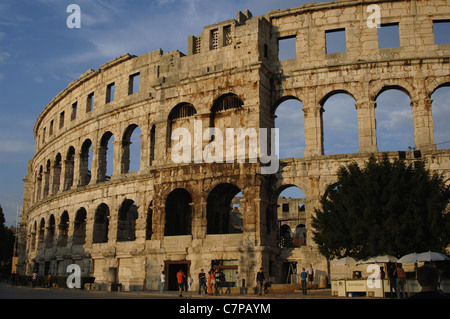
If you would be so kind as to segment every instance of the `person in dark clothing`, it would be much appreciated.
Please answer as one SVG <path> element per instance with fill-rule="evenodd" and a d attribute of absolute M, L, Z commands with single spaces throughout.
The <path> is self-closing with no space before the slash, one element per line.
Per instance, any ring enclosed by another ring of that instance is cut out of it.
<path fill-rule="evenodd" d="M 257 279 L 256 277 L 257 282 L 257 286 L 259 290 L 259 295 L 262 295 L 264 292 L 264 284 L 265 278 L 263 270 L 263 268 L 260 268 L 260 270 L 257 274 Z"/>
<path fill-rule="evenodd" d="M 442 293 L 437 290 L 439 273 L 435 267 L 428 265 L 424 265 L 418 269 L 417 279 L 422 288 L 421 292 L 415 294 L 409 297 L 409 299 L 450 299 L 450 297 Z"/>

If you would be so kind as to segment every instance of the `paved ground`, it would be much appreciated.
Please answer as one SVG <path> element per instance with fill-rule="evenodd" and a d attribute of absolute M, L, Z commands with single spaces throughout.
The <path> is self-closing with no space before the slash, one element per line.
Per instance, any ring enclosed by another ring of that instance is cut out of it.
<path fill-rule="evenodd" d="M 11 286 L 10 284 L 0 283 L 0 299 L 194 299 L 198 300 L 219 299 L 262 299 L 260 300 L 270 299 L 340 299 L 337 297 L 332 297 L 330 289 L 309 290 L 307 296 L 300 293 L 278 294 L 269 294 L 261 296 L 253 294 L 243 295 L 227 295 L 211 296 L 199 295 L 195 292 L 184 292 L 182 298 L 178 297 L 178 292 L 169 292 L 161 293 L 153 291 L 121 292 L 89 291 L 79 289 L 39 288 L 35 288 L 20 286 Z"/>

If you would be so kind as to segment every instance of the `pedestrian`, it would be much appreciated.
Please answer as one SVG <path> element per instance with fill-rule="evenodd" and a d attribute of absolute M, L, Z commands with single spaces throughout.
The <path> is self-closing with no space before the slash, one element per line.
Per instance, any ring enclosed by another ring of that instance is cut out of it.
<path fill-rule="evenodd" d="M 415 294 L 409 297 L 409 299 L 449 299 L 449 297 L 443 294 L 437 290 L 439 273 L 435 267 L 428 265 L 424 265 L 418 269 L 417 275 L 417 279 L 421 287 L 422 287 L 421 292 Z"/>
<path fill-rule="evenodd" d="M 36 286 L 37 278 L 37 274 L 35 270 L 32 275 L 32 286 L 33 288 Z"/>
<path fill-rule="evenodd" d="M 203 287 L 203 289 L 206 296 L 207 293 L 206 276 L 205 272 L 204 274 L 204 269 L 201 269 L 201 270 L 198 276 L 199 283 L 198 294 L 200 295 Z"/>
<path fill-rule="evenodd" d="M 259 295 L 262 295 L 264 292 L 264 286 L 265 276 L 263 270 L 262 266 L 257 274 L 257 278 L 256 279 L 257 283 L 257 287 L 259 291 Z"/>
<path fill-rule="evenodd" d="M 405 289 L 406 281 L 406 275 L 402 267 L 402 264 L 398 263 L 395 271 L 397 276 L 397 298 L 406 298 L 406 293 Z"/>
<path fill-rule="evenodd" d="M 235 287 L 239 287 L 240 274 L 238 272 L 237 270 L 234 277 L 235 277 Z"/>
<path fill-rule="evenodd" d="M 308 270 L 307 268 L 308 281 L 312 286 L 314 279 L 314 270 L 312 266 L 312 264 L 310 264 Z"/>
<path fill-rule="evenodd" d="M 47 281 L 47 286 L 48 288 L 52 288 L 53 284 L 53 279 L 51 273 L 49 273 Z"/>
<path fill-rule="evenodd" d="M 188 290 L 191 294 L 192 291 L 193 279 L 191 275 L 189 273 L 188 278 Z"/>
<path fill-rule="evenodd" d="M 390 288 L 390 298 L 395 298 L 398 293 L 397 288 L 397 276 L 396 269 L 394 264 L 389 264 L 388 269 L 388 274 L 387 272 Z"/>
<path fill-rule="evenodd" d="M 165 284 L 166 280 L 165 273 L 163 270 L 160 276 L 160 280 L 159 287 L 160 293 L 163 293 L 165 290 Z"/>
<path fill-rule="evenodd" d="M 186 277 L 184 273 L 183 274 L 181 268 L 177 274 L 177 281 L 179 289 L 179 296 L 182 297 L 182 293 L 185 279 Z"/>
<path fill-rule="evenodd" d="M 307 281 L 308 275 L 304 268 L 302 268 L 302 272 L 300 273 L 301 281 L 302 290 L 302 294 L 305 295 L 307 294 Z"/>
<path fill-rule="evenodd" d="M 208 295 L 212 295 L 213 293 L 213 285 L 214 285 L 213 281 L 215 281 L 215 279 L 214 274 L 212 268 L 208 273 L 208 283 L 207 281 L 208 286 L 207 291 L 208 291 Z"/>
<path fill-rule="evenodd" d="M 220 294 L 219 293 L 219 287 L 221 291 L 220 281 L 221 279 L 220 268 L 218 268 L 217 270 L 216 268 L 215 275 L 215 284 L 214 289 L 216 290 L 214 290 L 216 295 Z"/>
<path fill-rule="evenodd" d="M 384 269 L 384 267 L 380 267 L 379 278 L 380 279 L 385 279 L 385 274 L 386 276 Z"/>

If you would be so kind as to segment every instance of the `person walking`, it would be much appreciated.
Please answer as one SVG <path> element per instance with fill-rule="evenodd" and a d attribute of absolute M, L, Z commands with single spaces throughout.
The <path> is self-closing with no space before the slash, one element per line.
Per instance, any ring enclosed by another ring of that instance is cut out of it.
<path fill-rule="evenodd" d="M 35 270 L 32 275 L 32 286 L 34 289 L 35 285 L 36 287 L 37 277 L 38 276 Z"/>
<path fill-rule="evenodd" d="M 302 294 L 305 295 L 307 294 L 307 281 L 308 275 L 304 268 L 302 268 L 302 272 L 300 273 L 301 281 L 302 290 Z"/>
<path fill-rule="evenodd" d="M 397 276 L 396 269 L 394 264 L 389 264 L 388 269 L 388 274 L 387 272 L 390 288 L 390 298 L 395 298 L 397 294 L 398 296 L 397 283 Z"/>
<path fill-rule="evenodd" d="M 182 293 L 184 285 L 184 282 L 186 277 L 184 273 L 183 274 L 181 268 L 177 274 L 177 281 L 179 289 L 179 296 L 182 297 Z"/>
<path fill-rule="evenodd" d="M 310 264 L 308 270 L 307 268 L 308 281 L 310 285 L 312 285 L 314 280 L 314 270 L 312 266 L 312 264 Z"/>
<path fill-rule="evenodd" d="M 163 293 L 165 290 L 165 282 L 166 280 L 165 273 L 163 270 L 160 276 L 160 280 L 159 287 L 160 293 Z"/>
<path fill-rule="evenodd" d="M 264 286 L 265 276 L 263 270 L 262 266 L 257 274 L 257 279 L 256 277 L 257 282 L 257 286 L 259 291 L 259 295 L 265 294 L 264 293 Z"/>
<path fill-rule="evenodd" d="M 406 281 L 406 275 L 402 267 L 402 264 L 398 263 L 395 272 L 397 277 L 396 282 L 397 280 L 397 299 L 406 298 L 406 293 L 405 289 Z"/>
<path fill-rule="evenodd" d="M 235 287 L 239 287 L 240 274 L 238 272 L 237 270 L 234 277 L 235 277 Z"/>
<path fill-rule="evenodd" d="M 205 272 L 204 274 L 204 269 L 201 269 L 201 270 L 198 276 L 199 283 L 198 294 L 200 295 L 203 287 L 203 289 L 206 296 L 207 293 L 206 276 Z"/>

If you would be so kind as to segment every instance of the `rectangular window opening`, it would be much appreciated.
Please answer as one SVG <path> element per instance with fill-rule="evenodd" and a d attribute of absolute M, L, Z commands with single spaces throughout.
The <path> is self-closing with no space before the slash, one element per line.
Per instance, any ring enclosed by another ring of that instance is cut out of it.
<path fill-rule="evenodd" d="M 333 53 L 346 52 L 346 33 L 344 28 L 340 29 L 329 30 L 325 31 L 326 41 L 326 54 Z"/>
<path fill-rule="evenodd" d="M 87 112 L 89 112 L 93 110 L 94 98 L 94 93 L 90 93 L 87 98 L 86 111 Z"/>
<path fill-rule="evenodd" d="M 55 120 L 51 120 L 49 130 L 49 136 L 52 136 L 53 135 L 54 121 Z"/>
<path fill-rule="evenodd" d="M 211 30 L 211 35 L 210 39 L 211 43 L 210 44 L 210 48 L 211 50 L 215 50 L 219 48 L 219 30 L 217 29 L 213 29 L 215 30 Z"/>
<path fill-rule="evenodd" d="M 140 86 L 140 73 L 135 73 L 129 77 L 129 95 L 131 95 L 139 92 Z"/>
<path fill-rule="evenodd" d="M 296 36 L 292 36 L 288 37 L 280 38 L 278 40 L 278 59 L 281 61 L 291 59 L 296 59 Z"/>
<path fill-rule="evenodd" d="M 65 112 L 63 111 L 60 113 L 59 126 L 60 129 L 64 127 Z"/>
<path fill-rule="evenodd" d="M 437 45 L 441 45 L 450 44 L 450 20 L 437 20 L 433 21 L 433 28 L 435 43 Z"/>
<path fill-rule="evenodd" d="M 72 104 L 72 108 L 71 119 L 72 121 L 76 119 L 77 115 L 77 102 L 76 102 Z"/>
<path fill-rule="evenodd" d="M 106 103 L 112 102 L 114 101 L 115 87 L 115 83 L 112 83 L 107 86 L 106 99 Z"/>
<path fill-rule="evenodd" d="M 384 24 L 380 26 L 381 27 L 377 29 L 378 31 L 378 37 L 379 47 L 380 49 L 387 48 L 391 48 L 400 47 L 399 27 L 399 23 L 393 23 L 391 24 Z"/>

